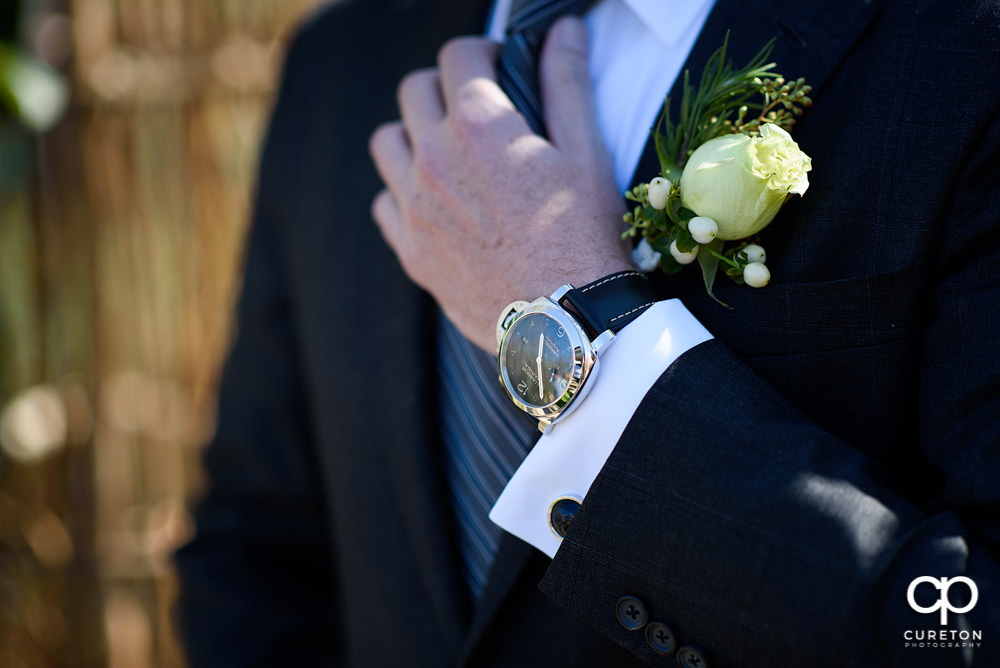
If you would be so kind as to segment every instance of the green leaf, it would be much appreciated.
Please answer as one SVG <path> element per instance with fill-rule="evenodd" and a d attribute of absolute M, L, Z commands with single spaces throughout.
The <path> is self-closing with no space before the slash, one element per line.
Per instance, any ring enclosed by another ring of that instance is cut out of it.
<path fill-rule="evenodd" d="M 653 223 L 656 229 L 663 231 L 668 231 L 670 227 L 667 218 L 666 212 L 663 210 L 658 210 L 653 220 Z"/>
<path fill-rule="evenodd" d="M 695 248 L 698 245 L 686 228 L 679 226 L 674 230 L 674 239 L 678 249 L 682 252 L 689 252 Z M 701 253 L 699 253 L 700 258 Z"/>
<path fill-rule="evenodd" d="M 665 112 L 661 115 L 656 128 L 653 132 L 654 142 L 662 172 L 666 178 L 670 178 L 669 174 L 675 166 L 673 157 L 670 153 L 670 150 L 666 143 L 666 136 L 660 132 L 659 128 L 662 124 L 663 120 L 666 116 L 669 109 L 669 98 L 666 103 Z"/>
<path fill-rule="evenodd" d="M 665 215 L 669 218 L 674 225 L 686 228 L 686 224 L 678 214 L 680 207 L 680 202 L 678 197 L 672 197 L 668 200 L 666 209 L 664 211 Z"/>
<path fill-rule="evenodd" d="M 708 253 L 699 252 L 697 259 L 702 271 L 702 274 L 707 294 L 714 300 L 723 306 L 728 308 L 729 306 L 717 298 L 713 292 L 713 288 L 715 277 L 719 262 L 718 258 Z"/>
<path fill-rule="evenodd" d="M 659 265 L 661 270 L 668 275 L 672 275 L 678 273 L 685 268 L 686 265 L 682 265 L 679 263 L 667 252 L 661 256 Z"/>
<path fill-rule="evenodd" d="M 653 250 L 662 254 L 663 255 L 672 257 L 669 253 L 669 246 L 672 238 L 668 235 L 662 235 L 664 236 L 648 237 L 647 238 Z"/>

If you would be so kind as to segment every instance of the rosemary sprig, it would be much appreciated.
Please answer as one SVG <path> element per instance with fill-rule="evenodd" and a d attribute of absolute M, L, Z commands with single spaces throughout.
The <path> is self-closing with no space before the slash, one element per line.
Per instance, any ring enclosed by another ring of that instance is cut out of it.
<path fill-rule="evenodd" d="M 736 132 L 755 134 L 762 122 L 771 122 L 789 131 L 803 108 L 812 105 L 808 95 L 811 89 L 802 79 L 789 83 L 773 69 L 777 63 L 767 62 L 774 44 L 773 38 L 742 68 L 734 70 L 731 60 L 727 59 L 728 33 L 723 45 L 711 55 L 704 69 L 697 89 L 690 83 L 690 71 L 684 71 L 678 123 L 672 120 L 671 101 L 668 97 L 655 133 L 656 145 L 664 177 L 675 180 L 694 149 L 715 137 Z"/>

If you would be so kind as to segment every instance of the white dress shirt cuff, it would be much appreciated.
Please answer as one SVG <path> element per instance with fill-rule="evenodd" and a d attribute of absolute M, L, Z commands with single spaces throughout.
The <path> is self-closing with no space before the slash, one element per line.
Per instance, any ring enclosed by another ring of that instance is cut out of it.
<path fill-rule="evenodd" d="M 551 428 L 543 435 L 515 473 L 492 509 L 490 519 L 502 528 L 535 546 L 550 557 L 554 556 L 561 542 L 550 526 L 548 514 L 551 504 L 560 497 L 572 497 L 582 502 L 638 406 L 657 379 L 682 353 L 713 337 L 679 300 L 671 299 L 656 304 L 618 333 L 615 340 L 601 353 L 599 373 L 588 381 L 594 383 L 583 404 Z"/>

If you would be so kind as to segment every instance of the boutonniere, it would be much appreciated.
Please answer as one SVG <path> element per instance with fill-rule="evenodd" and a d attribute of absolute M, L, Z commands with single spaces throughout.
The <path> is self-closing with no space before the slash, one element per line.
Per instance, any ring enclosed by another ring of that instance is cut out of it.
<path fill-rule="evenodd" d="M 660 175 L 625 194 L 637 206 L 624 217 L 629 226 L 623 237 L 642 237 L 632 256 L 642 271 L 662 270 L 672 274 L 697 261 L 708 293 L 719 302 L 711 290 L 719 269 L 735 282 L 761 288 L 771 280 L 764 249 L 756 242 L 756 235 L 770 223 L 789 196 L 805 193 L 812 162 L 789 135 L 797 117 L 811 104 L 809 87 L 802 78 L 791 82 L 772 70 L 777 64 L 767 62 L 773 43 L 773 39 L 744 67 L 736 71 L 726 56 L 727 42 L 709 58 L 697 89 L 691 83 L 685 70 L 678 122 L 671 120 L 669 97 L 653 134 L 661 170 Z"/>

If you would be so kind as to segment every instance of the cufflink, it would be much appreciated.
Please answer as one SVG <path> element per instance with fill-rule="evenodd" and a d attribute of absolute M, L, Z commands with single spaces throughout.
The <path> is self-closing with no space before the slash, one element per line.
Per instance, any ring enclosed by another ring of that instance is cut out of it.
<path fill-rule="evenodd" d="M 569 496 L 564 496 L 556 499 L 550 506 L 548 512 L 548 519 L 550 528 L 560 540 L 564 538 L 574 517 L 581 506 L 581 501 L 577 498 Z"/>

